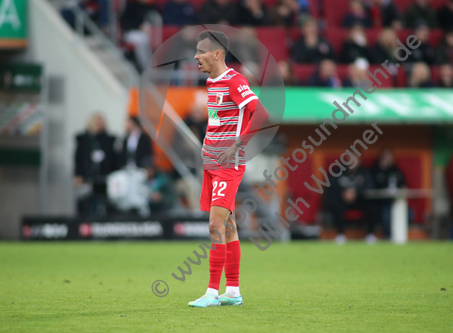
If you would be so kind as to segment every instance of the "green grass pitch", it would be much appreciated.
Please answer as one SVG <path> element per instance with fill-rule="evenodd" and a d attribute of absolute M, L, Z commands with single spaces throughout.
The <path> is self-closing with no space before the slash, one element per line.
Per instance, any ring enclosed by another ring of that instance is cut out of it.
<path fill-rule="evenodd" d="M 205 293 L 208 280 L 208 262 L 205 258 L 200 266 L 192 265 L 193 273 L 183 282 L 175 280 L 171 275 L 190 253 L 197 248 L 199 242 L 103 242 L 35 243 L 3 242 L 0 246 L 0 332 L 273 332 L 453 332 L 453 243 L 422 242 L 399 246 L 383 242 L 370 246 L 360 242 L 351 242 L 343 246 L 322 242 L 293 242 L 289 244 L 274 243 L 268 250 L 261 252 L 251 243 L 242 243 L 241 290 L 244 300 L 244 307 L 188 308 L 187 303 Z M 157 298 L 151 290 L 152 282 L 159 279 L 166 281 L 169 287 L 168 296 Z M 223 277 L 220 292 L 224 291 L 225 281 Z"/>

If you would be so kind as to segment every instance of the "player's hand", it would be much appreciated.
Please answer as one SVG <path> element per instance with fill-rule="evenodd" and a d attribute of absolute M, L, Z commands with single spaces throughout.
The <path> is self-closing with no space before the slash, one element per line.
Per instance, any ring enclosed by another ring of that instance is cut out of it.
<path fill-rule="evenodd" d="M 236 144 L 233 144 L 233 145 L 219 155 L 218 164 L 221 165 L 226 161 L 227 163 L 227 168 L 229 168 L 229 164 L 231 157 L 233 157 L 235 155 L 239 148 Z"/>
<path fill-rule="evenodd" d="M 203 161 L 204 155 L 206 152 L 204 147 L 205 147 L 204 143 L 201 148 L 201 157 Z"/>

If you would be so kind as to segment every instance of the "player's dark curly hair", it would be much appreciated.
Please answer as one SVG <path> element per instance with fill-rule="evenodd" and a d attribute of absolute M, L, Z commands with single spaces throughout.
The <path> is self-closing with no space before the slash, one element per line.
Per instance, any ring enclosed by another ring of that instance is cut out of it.
<path fill-rule="evenodd" d="M 198 41 L 201 41 L 205 39 L 209 39 L 212 44 L 217 45 L 224 50 L 225 54 L 228 52 L 229 47 L 229 43 L 228 38 L 224 32 L 218 31 L 206 30 L 201 32 L 198 36 Z"/>

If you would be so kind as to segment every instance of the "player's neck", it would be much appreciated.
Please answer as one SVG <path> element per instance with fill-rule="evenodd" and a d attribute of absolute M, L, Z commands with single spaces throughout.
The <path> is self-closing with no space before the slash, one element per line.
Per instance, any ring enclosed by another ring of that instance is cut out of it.
<path fill-rule="evenodd" d="M 213 79 L 217 78 L 219 76 L 223 73 L 228 70 L 228 68 L 225 64 L 221 64 L 223 65 L 218 66 L 212 71 L 209 74 L 209 76 Z"/>

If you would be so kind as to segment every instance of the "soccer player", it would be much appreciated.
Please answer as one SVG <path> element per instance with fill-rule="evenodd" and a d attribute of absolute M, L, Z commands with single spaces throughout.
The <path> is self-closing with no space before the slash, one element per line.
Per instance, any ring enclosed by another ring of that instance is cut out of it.
<path fill-rule="evenodd" d="M 241 252 L 236 223 L 231 216 L 235 209 L 235 196 L 245 171 L 245 145 L 261 127 L 269 115 L 250 88 L 247 81 L 243 75 L 226 66 L 225 57 L 228 51 L 228 38 L 223 32 L 206 30 L 199 34 L 195 58 L 199 66 L 199 70 L 210 75 L 207 81 L 208 105 L 209 118 L 206 136 L 204 140 L 201 154 L 203 159 L 203 182 L 201 196 L 201 210 L 210 212 L 209 227 L 212 242 L 209 259 L 210 271 L 210 278 L 208 288 L 205 295 L 195 301 L 189 302 L 189 306 L 196 307 L 206 307 L 222 305 L 242 305 L 243 301 L 239 289 L 239 271 Z M 225 266 L 226 292 L 219 296 L 219 288 L 222 272 Z"/>

